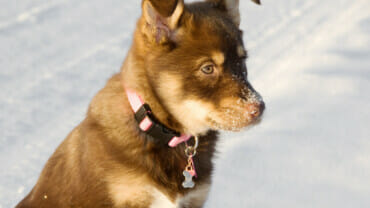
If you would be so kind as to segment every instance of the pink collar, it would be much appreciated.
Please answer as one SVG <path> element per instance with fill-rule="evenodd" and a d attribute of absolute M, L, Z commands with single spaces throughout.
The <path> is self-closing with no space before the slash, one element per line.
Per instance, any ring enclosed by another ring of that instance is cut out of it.
<path fill-rule="evenodd" d="M 129 89 L 125 88 L 126 93 L 130 104 L 135 114 L 135 119 L 138 121 L 139 127 L 142 131 L 152 134 L 152 137 L 161 136 L 169 138 L 168 146 L 175 147 L 179 144 L 188 141 L 191 137 L 191 135 L 182 134 L 180 135 L 172 130 L 168 129 L 162 124 L 157 121 L 154 117 L 149 106 L 145 104 L 143 100 L 136 92 Z M 161 139 L 163 138 L 158 138 Z"/>

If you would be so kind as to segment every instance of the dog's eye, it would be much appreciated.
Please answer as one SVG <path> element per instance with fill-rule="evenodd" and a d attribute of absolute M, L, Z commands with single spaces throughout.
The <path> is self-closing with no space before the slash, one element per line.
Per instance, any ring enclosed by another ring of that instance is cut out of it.
<path fill-rule="evenodd" d="M 208 64 L 203 66 L 202 65 L 201 69 L 203 73 L 208 74 L 212 74 L 214 71 L 214 65 L 212 64 Z"/>

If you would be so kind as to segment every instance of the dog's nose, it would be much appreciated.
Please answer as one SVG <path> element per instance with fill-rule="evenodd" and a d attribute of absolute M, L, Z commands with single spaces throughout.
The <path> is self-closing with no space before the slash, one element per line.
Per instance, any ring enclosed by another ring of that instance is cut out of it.
<path fill-rule="evenodd" d="M 265 108 L 265 103 L 262 101 L 259 102 L 251 103 L 247 105 L 247 112 L 253 117 L 251 118 L 256 118 L 262 115 Z"/>

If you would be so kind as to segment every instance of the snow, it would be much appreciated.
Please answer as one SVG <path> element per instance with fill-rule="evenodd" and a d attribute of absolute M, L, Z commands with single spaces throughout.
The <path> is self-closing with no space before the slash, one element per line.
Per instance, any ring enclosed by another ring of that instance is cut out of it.
<path fill-rule="evenodd" d="M 370 93 L 370 0 L 335 0 L 319 1 L 283 0 L 279 1 L 265 0 L 260 8 L 247 1 L 241 1 L 242 25 L 249 54 L 248 66 L 250 80 L 265 99 L 267 108 L 263 121 L 257 126 L 239 133 L 223 133 L 216 162 L 214 181 L 206 207 L 351 207 L 364 208 L 370 207 Z M 75 1 L 69 0 L 54 0 L 12 1 L 0 0 L 0 165 L 0 208 L 12 207 L 30 191 L 47 159 L 72 128 L 82 120 L 92 97 L 119 68 L 130 45 L 136 18 L 140 15 L 140 0 L 134 0 L 88 0 Z"/>

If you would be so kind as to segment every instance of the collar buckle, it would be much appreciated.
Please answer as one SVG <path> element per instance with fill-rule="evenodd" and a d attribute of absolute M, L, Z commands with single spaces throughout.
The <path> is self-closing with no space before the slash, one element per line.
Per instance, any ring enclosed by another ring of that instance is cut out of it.
<path fill-rule="evenodd" d="M 124 87 L 131 107 L 134 112 L 135 119 L 139 125 L 139 129 L 147 134 L 149 139 L 157 143 L 164 143 L 171 147 L 174 147 L 181 143 L 185 142 L 190 139 L 191 135 L 187 135 L 183 134 L 183 135 L 173 130 L 168 128 L 164 125 L 159 122 L 155 117 L 151 109 L 148 104 L 144 103 L 143 99 L 139 96 L 136 92 Z"/>
<path fill-rule="evenodd" d="M 144 132 L 150 136 L 152 141 L 158 141 L 157 137 L 158 138 L 161 138 L 161 144 L 162 142 L 166 144 L 170 142 L 172 138 L 182 136 L 177 132 L 168 128 L 163 125 L 155 118 L 149 105 L 145 103 L 135 112 L 135 120 L 138 122 L 140 130 Z"/>

